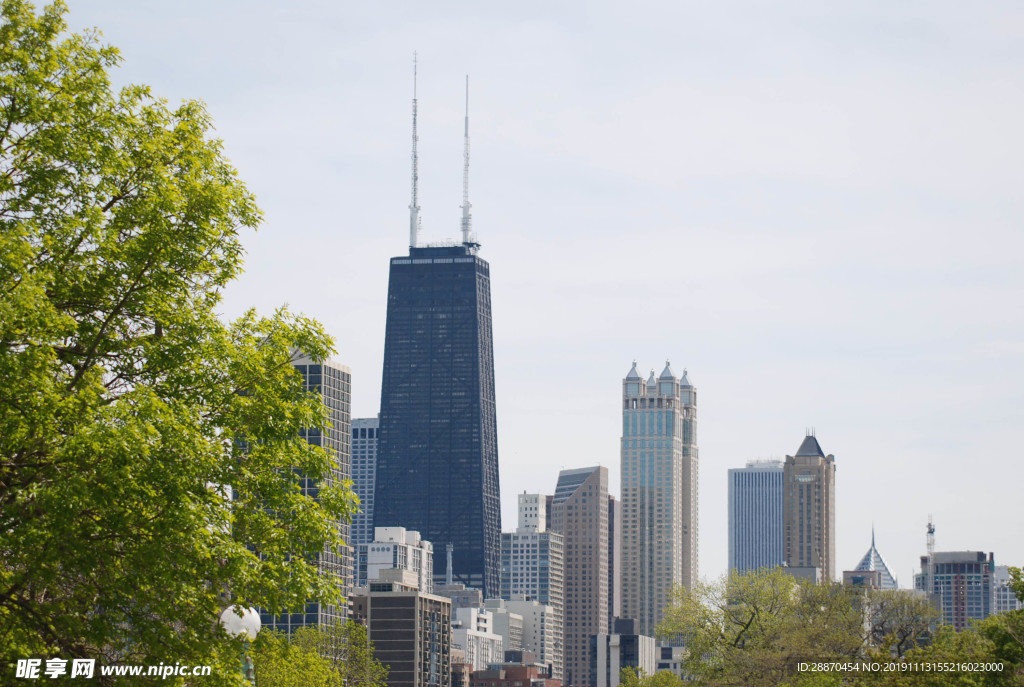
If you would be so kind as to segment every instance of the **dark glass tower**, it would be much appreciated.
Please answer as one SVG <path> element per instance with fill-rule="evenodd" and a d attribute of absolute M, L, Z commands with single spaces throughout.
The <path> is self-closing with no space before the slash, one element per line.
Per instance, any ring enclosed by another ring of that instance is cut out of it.
<path fill-rule="evenodd" d="M 483 590 L 486 599 L 500 594 L 500 512 L 491 313 L 488 263 L 476 255 L 477 244 L 468 242 L 458 246 L 410 248 L 410 256 L 392 258 L 390 270 L 374 518 L 375 527 L 400 526 L 417 531 L 440 552 L 453 545 L 453 580 Z M 435 583 L 443 583 L 446 573 L 441 554 L 434 572 Z"/>

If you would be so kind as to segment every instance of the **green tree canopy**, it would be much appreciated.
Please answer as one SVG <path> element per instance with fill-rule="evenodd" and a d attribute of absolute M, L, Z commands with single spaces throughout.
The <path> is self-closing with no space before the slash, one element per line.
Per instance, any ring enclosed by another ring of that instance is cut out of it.
<path fill-rule="evenodd" d="M 273 631 L 260 634 L 253 647 L 253 657 L 256 668 L 257 684 L 263 687 L 385 687 L 389 670 L 374 657 L 372 644 L 368 640 L 365 627 L 352 620 L 345 623 L 335 623 L 325 628 L 307 627 L 296 630 L 290 637 Z"/>
<path fill-rule="evenodd" d="M 289 360 L 296 347 L 318 360 L 330 356 L 332 343 L 316 322 L 282 310 L 266 318 L 250 312 L 228 325 L 215 312 L 222 288 L 242 269 L 240 230 L 256 228 L 261 214 L 210 132 L 210 117 L 198 101 L 171 107 L 141 86 L 112 89 L 107 71 L 119 61 L 117 50 L 101 45 L 96 34 L 68 35 L 60 2 L 38 12 L 23 0 L 4 0 L 0 30 L 0 672 L 15 658 L 34 656 L 93 657 L 107 662 L 236 663 L 238 644 L 229 644 L 215 623 L 226 588 L 236 603 L 275 609 L 302 606 L 310 598 L 337 602 L 338 589 L 310 563 L 319 551 L 340 545 L 336 520 L 349 516 L 355 499 L 345 486 L 321 489 L 318 502 L 301 494 L 301 475 L 321 482 L 335 464 L 332 457 L 298 437 L 302 428 L 325 428 L 325 408 L 302 385 Z"/>
<path fill-rule="evenodd" d="M 861 660 L 883 652 L 887 661 L 896 647 L 904 653 L 926 636 L 937 615 L 927 602 L 907 593 L 856 589 L 837 584 L 812 584 L 798 581 L 781 568 L 736 573 L 713 584 L 700 584 L 691 592 L 678 587 L 658 629 L 659 638 L 685 641 L 684 672 L 701 682 L 716 685 L 820 685 L 839 684 L 834 676 L 800 674 L 799 663 Z"/>

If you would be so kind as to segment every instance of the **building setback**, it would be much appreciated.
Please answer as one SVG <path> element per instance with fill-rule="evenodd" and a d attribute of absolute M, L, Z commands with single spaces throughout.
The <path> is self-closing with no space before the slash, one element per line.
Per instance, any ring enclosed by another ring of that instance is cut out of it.
<path fill-rule="evenodd" d="M 637 620 L 640 634 L 652 636 L 670 599 L 671 590 L 678 584 L 692 590 L 697 580 L 697 484 L 698 458 L 696 442 L 697 395 L 684 370 L 680 379 L 675 377 L 668 362 L 656 380 L 653 369 L 646 383 L 639 374 L 635 362 L 622 383 L 622 410 L 623 424 L 621 446 L 622 511 L 621 534 L 621 593 L 622 617 Z"/>
<path fill-rule="evenodd" d="M 389 281 L 380 418 L 380 433 L 374 504 L 374 526 L 399 526 L 418 531 L 441 551 L 453 544 L 453 581 L 482 590 L 485 597 L 499 595 L 500 513 L 489 264 L 478 256 L 479 244 L 471 234 L 468 192 L 468 112 L 466 119 L 466 157 L 461 244 L 418 247 L 419 213 L 416 184 L 416 99 L 413 103 L 413 194 L 410 209 L 410 254 L 391 259 Z M 435 571 L 435 583 L 444 583 L 445 570 Z"/>
<path fill-rule="evenodd" d="M 337 461 L 322 485 L 307 477 L 301 477 L 301 487 L 303 494 L 316 497 L 321 486 L 336 485 L 351 478 L 350 414 L 351 410 L 351 372 L 349 368 L 333 361 L 318 362 L 298 351 L 293 354 L 293 366 L 302 376 L 305 390 L 318 395 L 324 404 L 330 425 L 326 432 L 312 429 L 303 431 L 299 434 L 311 444 L 323 447 Z M 348 617 L 347 605 L 336 606 L 311 601 L 300 611 L 275 616 L 261 609 L 260 613 L 262 626 L 288 633 L 300 627 L 311 626 L 327 626 Z M 318 557 L 318 565 L 323 572 L 335 579 L 343 594 L 347 595 L 354 582 L 354 570 L 351 546 L 345 545 L 335 550 L 322 551 Z M 344 543 L 350 541 L 350 525 L 346 519 L 334 523 Z"/>
<path fill-rule="evenodd" d="M 351 528 L 351 547 L 357 547 L 361 544 L 370 543 L 374 539 L 373 508 L 376 472 L 379 418 L 352 419 L 351 441 L 353 490 L 360 499 L 359 512 L 353 516 Z"/>
<path fill-rule="evenodd" d="M 777 567 L 784 562 L 783 543 L 783 463 L 779 461 L 749 461 L 745 468 L 730 469 L 728 473 L 729 553 L 729 570 L 741 573 L 767 567 Z"/>
<path fill-rule="evenodd" d="M 791 568 L 819 568 L 820 580 L 828 582 L 835 580 L 835 459 L 833 455 L 825 455 L 813 434 L 807 434 L 795 456 L 786 456 L 783 478 L 784 488 L 783 521 L 784 561 Z"/>
<path fill-rule="evenodd" d="M 565 586 L 563 647 L 564 653 L 563 683 L 569 687 L 584 687 L 590 683 L 590 636 L 607 631 L 608 621 L 609 570 L 608 565 L 608 470 L 604 467 L 595 467 L 561 471 L 551 505 L 551 529 L 560 533 L 564 540 Z"/>

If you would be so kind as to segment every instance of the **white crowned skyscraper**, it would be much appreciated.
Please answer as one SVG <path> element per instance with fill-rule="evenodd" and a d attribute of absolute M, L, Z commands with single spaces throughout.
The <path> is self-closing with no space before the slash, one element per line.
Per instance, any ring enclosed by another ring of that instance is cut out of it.
<path fill-rule="evenodd" d="M 680 584 L 691 590 L 697 580 L 697 500 L 698 454 L 696 440 L 696 390 L 690 383 L 685 370 L 680 378 L 675 377 L 668 362 L 659 377 L 655 378 L 653 369 L 646 381 L 639 375 L 635 362 L 623 382 L 623 428 L 621 444 L 622 515 L 621 527 L 622 551 L 621 563 L 622 616 L 639 622 L 639 633 L 650 636 L 661 619 L 673 585 Z"/>

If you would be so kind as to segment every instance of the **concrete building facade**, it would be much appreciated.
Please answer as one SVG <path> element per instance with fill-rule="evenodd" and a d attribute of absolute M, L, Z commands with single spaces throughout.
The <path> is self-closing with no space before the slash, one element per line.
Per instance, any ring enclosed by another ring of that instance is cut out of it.
<path fill-rule="evenodd" d="M 357 569 L 356 584 L 361 587 L 378 579 L 380 571 L 388 569 L 396 569 L 409 570 L 415 574 L 418 589 L 426 593 L 433 593 L 433 548 L 431 542 L 423 540 L 418 532 L 407 530 L 401 527 L 375 527 L 375 535 L 372 542 L 359 545 L 357 551 Z"/>
<path fill-rule="evenodd" d="M 613 625 L 614 633 L 603 633 L 593 636 L 590 641 L 591 675 L 589 684 L 595 687 L 617 687 L 620 683 L 620 672 L 624 667 L 642 671 L 649 676 L 656 672 L 658 653 L 654 637 L 641 635 L 637 632 L 638 623 L 631 619 L 617 619 Z"/>
<path fill-rule="evenodd" d="M 473 666 L 473 671 L 484 670 L 490 665 L 503 662 L 504 656 L 504 638 L 494 631 L 494 615 L 490 611 L 480 608 L 455 608 L 452 613 L 452 647 L 464 651 L 465 662 Z"/>
<path fill-rule="evenodd" d="M 561 534 L 564 541 L 565 597 L 563 618 L 564 622 L 563 640 L 564 660 L 563 683 L 570 687 L 583 687 L 589 683 L 589 645 L 591 636 L 606 631 L 608 626 L 609 571 L 608 560 L 608 469 L 600 466 L 561 471 L 551 503 L 551 529 Z"/>
<path fill-rule="evenodd" d="M 389 668 L 388 687 L 451 687 L 452 618 L 450 599 L 424 593 L 410 586 L 395 582 L 370 582 L 367 593 L 352 596 L 353 616 L 367 627 L 368 640 L 373 644 L 375 658 Z"/>
<path fill-rule="evenodd" d="M 563 671 L 562 656 L 563 629 L 560 616 L 556 616 L 553 607 L 533 600 L 528 600 L 521 595 L 513 595 L 512 599 L 503 601 L 504 606 L 510 611 L 522 617 L 522 650 L 533 654 L 539 663 L 545 666 L 550 676 L 560 679 Z"/>
<path fill-rule="evenodd" d="M 563 535 L 549 528 L 548 496 L 541 494 L 522 494 L 518 495 L 518 526 L 515 533 L 502 533 L 501 562 L 501 597 L 506 600 L 523 599 L 551 607 L 551 614 L 545 621 L 551 631 L 557 633 L 557 641 L 544 652 L 539 651 L 545 663 L 553 667 L 552 677 L 562 678 L 564 667 L 564 647 L 563 642 L 565 591 L 565 564 L 564 541 Z"/>
<path fill-rule="evenodd" d="M 614 620 L 622 616 L 621 591 L 622 528 L 621 530 L 622 514 L 621 501 L 610 494 L 608 498 L 609 548 L 608 554 L 609 584 L 608 612 L 609 623 L 608 632 L 612 633 Z"/>

